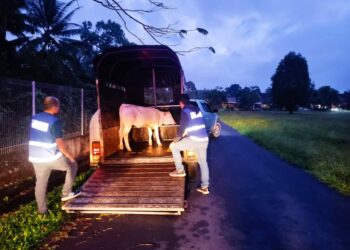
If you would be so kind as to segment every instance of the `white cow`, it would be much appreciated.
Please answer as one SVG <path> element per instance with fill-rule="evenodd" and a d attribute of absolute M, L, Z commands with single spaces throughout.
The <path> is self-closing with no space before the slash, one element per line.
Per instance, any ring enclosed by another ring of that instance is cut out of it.
<path fill-rule="evenodd" d="M 133 125 L 138 128 L 145 127 L 149 128 L 148 129 L 149 139 L 149 145 L 152 145 L 152 130 L 154 130 L 158 146 L 162 145 L 159 138 L 159 133 L 158 128 L 162 125 L 169 125 L 176 124 L 170 112 L 163 112 L 151 107 L 145 107 L 128 104 L 122 104 L 119 109 L 120 122 L 120 126 L 119 133 L 120 143 L 119 148 L 123 151 L 123 138 L 124 140 L 126 149 L 129 151 L 132 151 L 129 144 L 128 135 Z"/>

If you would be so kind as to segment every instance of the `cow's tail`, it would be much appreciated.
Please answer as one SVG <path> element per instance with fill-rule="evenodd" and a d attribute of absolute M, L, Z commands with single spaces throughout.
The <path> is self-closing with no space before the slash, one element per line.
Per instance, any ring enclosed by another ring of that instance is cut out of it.
<path fill-rule="evenodd" d="M 123 147 L 123 131 L 124 127 L 123 129 L 122 116 L 123 112 L 122 111 L 125 106 L 126 105 L 122 104 L 121 105 L 119 108 L 119 124 L 120 122 L 119 129 L 119 147 L 122 151 Z"/>

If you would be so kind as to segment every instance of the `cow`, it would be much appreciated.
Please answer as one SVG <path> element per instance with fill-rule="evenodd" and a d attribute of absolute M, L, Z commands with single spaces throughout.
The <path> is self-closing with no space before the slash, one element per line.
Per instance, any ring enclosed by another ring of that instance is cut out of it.
<path fill-rule="evenodd" d="M 163 112 L 151 107 L 144 107 L 135 105 L 127 104 L 122 104 L 119 109 L 120 125 L 119 134 L 120 142 L 119 147 L 122 151 L 124 149 L 123 144 L 123 138 L 124 140 L 126 149 L 129 151 L 132 151 L 129 144 L 128 135 L 133 125 L 138 128 L 147 127 L 149 136 L 149 145 L 152 145 L 152 130 L 154 130 L 155 135 L 158 147 L 162 145 L 159 138 L 159 133 L 158 128 L 162 125 L 171 125 L 176 124 L 170 112 Z"/>

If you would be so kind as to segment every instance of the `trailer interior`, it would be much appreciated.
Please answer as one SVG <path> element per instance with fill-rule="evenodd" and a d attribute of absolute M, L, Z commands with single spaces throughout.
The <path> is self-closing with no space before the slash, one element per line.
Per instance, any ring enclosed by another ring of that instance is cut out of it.
<path fill-rule="evenodd" d="M 94 59 L 94 68 L 96 76 L 96 84 L 98 108 L 95 118 L 96 122 L 92 121 L 90 127 L 98 127 L 98 139 L 94 138 L 90 132 L 91 148 L 90 159 L 91 165 L 100 166 L 83 186 L 81 195 L 75 199 L 64 204 L 63 209 L 69 212 L 96 213 L 149 214 L 171 214 L 178 215 L 184 211 L 184 199 L 185 177 L 173 178 L 167 174 L 175 168 L 169 147 L 176 134 L 178 125 L 160 126 L 159 134 L 163 145 L 158 147 L 154 140 L 152 146 L 148 146 L 148 135 L 147 128 L 133 128 L 129 135 L 129 139 L 132 152 L 119 149 L 119 106 L 124 103 L 156 108 L 162 111 L 170 111 L 175 121 L 179 124 L 181 110 L 177 102 L 183 91 L 184 77 L 180 62 L 176 54 L 169 47 L 156 45 L 154 46 L 132 46 L 108 49 Z M 99 154 L 94 159 L 94 153 Z"/>

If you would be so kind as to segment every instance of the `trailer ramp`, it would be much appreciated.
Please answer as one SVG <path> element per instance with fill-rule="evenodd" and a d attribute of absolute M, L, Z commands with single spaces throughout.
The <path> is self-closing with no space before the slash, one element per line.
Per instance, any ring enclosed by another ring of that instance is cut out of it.
<path fill-rule="evenodd" d="M 96 170 L 86 183 L 81 188 L 81 195 L 67 202 L 63 205 L 62 209 L 68 212 L 93 213 L 132 214 L 178 215 L 184 211 L 184 203 L 185 181 L 185 177 L 170 177 L 168 173 L 175 169 L 174 163 L 163 163 L 149 164 L 146 163 L 142 164 L 118 165 L 104 165 Z"/>

